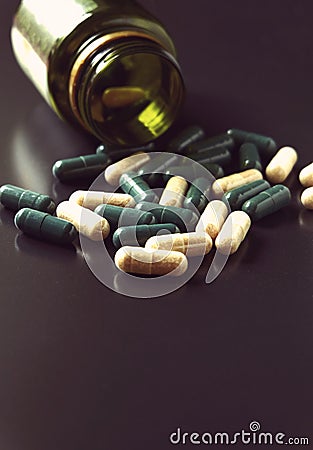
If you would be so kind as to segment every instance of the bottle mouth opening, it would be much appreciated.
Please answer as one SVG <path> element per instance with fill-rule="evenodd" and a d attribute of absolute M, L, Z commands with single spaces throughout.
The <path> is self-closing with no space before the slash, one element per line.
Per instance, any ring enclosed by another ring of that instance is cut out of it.
<path fill-rule="evenodd" d="M 124 36 L 110 41 L 94 50 L 79 68 L 78 76 L 71 78 L 71 103 L 74 114 L 79 121 L 101 140 L 117 145 L 136 145 L 148 142 L 156 138 L 166 131 L 173 122 L 180 108 L 184 95 L 184 86 L 180 70 L 175 58 L 164 49 L 161 44 L 142 35 Z"/>

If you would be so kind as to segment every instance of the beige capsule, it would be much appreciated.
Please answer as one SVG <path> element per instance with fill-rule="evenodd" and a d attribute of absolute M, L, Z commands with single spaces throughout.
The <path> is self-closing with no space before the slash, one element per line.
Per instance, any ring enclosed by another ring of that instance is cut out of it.
<path fill-rule="evenodd" d="M 122 207 L 126 207 L 131 208 L 135 207 L 136 203 L 133 198 L 133 197 L 128 194 L 114 193 L 109 193 L 98 191 L 84 191 L 80 190 L 75 192 L 70 196 L 69 201 L 89 209 L 93 211 L 96 207 L 102 204 L 107 204 Z"/>
<path fill-rule="evenodd" d="M 292 170 L 297 161 L 298 157 L 296 150 L 294 148 L 286 146 L 280 149 L 272 159 L 266 168 L 265 172 L 267 178 L 270 182 L 275 184 L 284 182 Z"/>
<path fill-rule="evenodd" d="M 301 170 L 299 176 L 300 183 L 305 187 L 312 187 L 313 185 L 313 162 L 312 162 Z"/>
<path fill-rule="evenodd" d="M 185 255 L 181 252 L 161 250 L 149 250 L 144 248 L 138 247 L 125 246 L 118 250 L 115 256 L 115 263 L 118 269 L 124 272 L 137 274 L 160 275 L 170 274 L 172 276 L 179 276 L 184 274 L 188 267 L 188 261 Z"/>
<path fill-rule="evenodd" d="M 195 230 L 198 233 L 204 232 L 208 234 L 212 239 L 215 239 L 219 232 L 228 214 L 228 209 L 226 205 L 223 201 L 219 200 L 213 200 L 207 205 L 200 218 Z"/>
<path fill-rule="evenodd" d="M 142 88 L 138 87 L 126 87 L 122 86 L 120 87 L 115 87 L 107 88 L 104 92 L 102 96 L 102 100 L 103 104 L 109 108 L 118 108 L 130 106 L 146 98 L 146 93 Z"/>
<path fill-rule="evenodd" d="M 241 243 L 244 239 L 251 225 L 251 220 L 248 214 L 243 211 L 233 211 L 227 218 L 222 228 L 215 241 L 216 249 L 221 253 L 226 255 L 235 253 L 238 249 Z"/>
<path fill-rule="evenodd" d="M 232 174 L 222 178 L 218 179 L 213 183 L 212 187 L 212 191 L 217 195 L 222 195 L 227 192 L 238 187 L 245 185 L 258 180 L 263 179 L 263 175 L 259 170 L 255 169 L 250 169 L 237 173 Z"/>
<path fill-rule="evenodd" d="M 164 189 L 160 199 L 159 204 L 163 206 L 167 206 L 182 207 L 184 199 L 185 194 L 188 188 L 188 182 L 182 177 L 178 176 L 174 176 L 169 179 Z"/>
<path fill-rule="evenodd" d="M 301 196 L 301 202 L 306 209 L 313 210 L 313 187 L 307 187 L 303 192 Z"/>
<path fill-rule="evenodd" d="M 56 213 L 57 217 L 64 219 L 73 224 L 77 231 L 92 240 L 96 241 L 100 241 L 106 238 L 110 231 L 110 227 L 108 221 L 104 218 L 101 217 L 92 211 L 77 204 L 73 202 L 68 201 L 64 201 L 57 206 Z"/>
<path fill-rule="evenodd" d="M 143 165 L 147 163 L 150 159 L 150 155 L 144 152 L 140 152 L 125 158 L 109 166 L 105 169 L 104 176 L 107 183 L 113 186 L 119 186 L 119 180 L 122 174 L 126 172 L 132 171 L 136 171 Z"/>
<path fill-rule="evenodd" d="M 189 232 L 191 233 L 159 235 L 149 238 L 145 245 L 145 248 L 153 250 L 160 250 L 177 251 L 182 253 L 187 254 L 188 257 L 205 255 L 209 253 L 212 248 L 212 240 L 210 236 L 206 233 L 202 232 Z"/>

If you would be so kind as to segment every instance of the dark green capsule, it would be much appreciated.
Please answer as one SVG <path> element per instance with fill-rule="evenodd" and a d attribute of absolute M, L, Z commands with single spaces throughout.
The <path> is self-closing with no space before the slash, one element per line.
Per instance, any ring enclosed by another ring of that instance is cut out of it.
<path fill-rule="evenodd" d="M 199 141 L 204 138 L 205 134 L 204 130 L 200 126 L 195 125 L 187 127 L 183 130 L 175 137 L 169 142 L 168 147 L 168 151 L 178 153 L 184 153 L 184 150 L 188 148 L 192 144 Z"/>
<path fill-rule="evenodd" d="M 139 152 L 149 152 L 155 149 L 155 145 L 152 141 L 151 143 L 139 147 L 123 148 L 115 148 L 109 147 L 105 144 L 100 144 L 96 150 L 97 155 L 98 154 L 105 154 L 109 160 L 113 163 Z"/>
<path fill-rule="evenodd" d="M 173 154 L 168 154 L 168 155 L 164 153 L 153 157 L 151 159 L 148 163 L 141 167 L 139 171 L 138 170 L 138 175 L 142 176 L 146 182 L 147 181 L 150 186 L 157 186 L 163 184 L 163 180 L 162 176 L 168 168 L 177 164 L 181 158 L 177 155 Z"/>
<path fill-rule="evenodd" d="M 145 224 L 150 225 L 155 223 L 155 217 L 149 212 L 142 211 L 132 208 L 126 208 L 105 204 L 103 204 L 98 206 L 95 210 L 96 213 L 102 217 L 106 218 L 110 225 L 110 229 L 119 227 L 137 225 L 143 225 Z"/>
<path fill-rule="evenodd" d="M 239 146 L 246 142 L 250 142 L 255 144 L 260 152 L 266 156 L 271 157 L 269 156 L 274 156 L 277 150 L 277 145 L 275 141 L 270 137 L 269 137 L 252 132 L 250 132 L 238 129 L 231 128 L 226 132 L 234 139 L 235 143 Z"/>
<path fill-rule="evenodd" d="M 232 211 L 236 210 L 240 210 L 243 204 L 248 200 L 255 196 L 261 192 L 266 190 L 270 188 L 270 184 L 265 180 L 261 179 L 263 180 L 258 180 L 240 187 L 234 189 L 228 192 L 224 195 L 223 199 L 226 203 L 228 202 L 230 207 Z"/>
<path fill-rule="evenodd" d="M 239 166 L 241 171 L 247 170 L 250 169 L 256 169 L 260 171 L 263 169 L 258 149 L 256 145 L 252 143 L 248 142 L 246 142 L 240 146 L 239 153 Z"/>
<path fill-rule="evenodd" d="M 56 208 L 55 202 L 48 196 L 31 191 L 9 184 L 6 184 L 0 187 L 0 203 L 4 206 L 14 211 L 18 211 L 18 210 L 26 207 L 53 214 Z"/>
<path fill-rule="evenodd" d="M 144 201 L 155 202 L 159 201 L 158 197 L 145 180 L 134 172 L 127 172 L 121 176 L 119 181 L 120 187 L 123 191 L 125 193 L 130 195 L 134 198 L 136 202 Z"/>
<path fill-rule="evenodd" d="M 195 179 L 186 194 L 184 201 L 184 207 L 188 209 L 193 209 L 194 207 L 198 210 L 200 214 L 203 212 L 209 201 L 209 194 L 212 183 L 209 179 L 202 177 Z"/>
<path fill-rule="evenodd" d="M 241 209 L 248 214 L 253 221 L 256 221 L 277 211 L 290 203 L 291 197 L 290 190 L 286 186 L 278 184 L 260 193 L 252 198 L 248 200 L 243 204 Z"/>
<path fill-rule="evenodd" d="M 214 164 L 208 163 L 204 163 L 199 166 L 196 164 L 189 164 L 178 166 L 171 167 L 169 170 L 168 168 L 162 178 L 166 184 L 172 176 L 180 176 L 184 178 L 188 181 L 192 181 L 198 178 L 203 177 L 204 173 L 202 167 L 208 170 L 214 178 L 220 178 L 224 176 L 224 172 L 221 166 Z"/>
<path fill-rule="evenodd" d="M 144 246 L 147 240 L 151 237 L 157 235 L 178 233 L 180 232 L 179 228 L 175 225 L 171 223 L 163 223 L 165 224 L 144 225 L 121 227 L 116 230 L 113 235 L 112 241 L 114 246 L 118 249 L 123 246 Z"/>
<path fill-rule="evenodd" d="M 211 149 L 204 152 L 197 153 L 192 153 L 188 154 L 188 157 L 198 162 L 203 165 L 206 164 L 217 164 L 223 166 L 228 165 L 231 161 L 231 155 L 230 151 L 226 148 L 224 148 L 220 147 L 220 148 Z"/>
<path fill-rule="evenodd" d="M 224 133 L 219 135 L 207 138 L 198 142 L 194 143 L 188 147 L 187 152 L 186 150 L 186 155 L 198 153 L 206 153 L 214 150 L 225 149 L 232 150 L 235 144 L 233 139 L 228 133 Z"/>
<path fill-rule="evenodd" d="M 53 175 L 61 181 L 63 182 L 70 181 L 88 180 L 92 180 L 101 174 L 111 163 L 111 161 L 106 154 L 102 153 L 96 154 L 81 156 L 57 161 L 54 165 L 52 169 Z"/>
<path fill-rule="evenodd" d="M 199 219 L 199 214 L 195 213 L 196 209 L 193 211 L 189 209 L 180 208 L 171 206 L 164 206 L 148 202 L 139 202 L 135 208 L 140 210 L 147 211 L 151 212 L 155 217 L 157 222 L 162 224 L 167 223 L 173 223 L 179 228 L 182 233 L 194 231 L 196 225 Z"/>
<path fill-rule="evenodd" d="M 22 208 L 15 216 L 14 221 L 17 228 L 27 234 L 38 239 L 61 245 L 69 244 L 76 238 L 78 234 L 74 226 L 69 222 L 46 213 L 28 208 Z"/>

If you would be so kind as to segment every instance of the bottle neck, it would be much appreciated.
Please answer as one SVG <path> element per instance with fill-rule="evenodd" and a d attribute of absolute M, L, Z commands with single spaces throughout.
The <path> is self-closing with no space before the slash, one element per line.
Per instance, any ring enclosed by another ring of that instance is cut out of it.
<path fill-rule="evenodd" d="M 72 68 L 69 84 L 69 93 L 71 108 L 76 118 L 84 127 L 102 140 L 123 145 L 128 144 L 136 144 L 152 140 L 164 132 L 174 120 L 181 103 L 184 88 L 179 66 L 174 56 L 167 51 L 158 40 L 146 34 L 136 31 L 122 31 L 99 37 L 87 44 L 78 56 Z"/>

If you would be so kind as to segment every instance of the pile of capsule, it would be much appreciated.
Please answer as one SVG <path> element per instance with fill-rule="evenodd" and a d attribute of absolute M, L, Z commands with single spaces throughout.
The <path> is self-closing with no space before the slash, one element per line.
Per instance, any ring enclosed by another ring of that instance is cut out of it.
<path fill-rule="evenodd" d="M 57 206 L 50 197 L 7 184 L 0 187 L 0 202 L 6 207 L 17 212 L 15 216 L 15 226 L 28 235 L 57 244 L 71 244 L 79 233 L 94 241 L 102 241 L 111 237 L 113 245 L 117 251 L 115 255 L 115 264 L 122 271 L 135 274 L 159 275 L 170 274 L 176 276 L 183 274 L 188 269 L 188 257 L 207 255 L 215 245 L 218 252 L 227 255 L 235 253 L 249 230 L 252 223 L 287 206 L 291 198 L 290 190 L 283 184 L 297 163 L 297 152 L 291 146 L 278 149 L 274 139 L 259 134 L 233 129 L 214 137 L 206 138 L 203 129 L 197 126 L 190 126 L 174 138 L 167 147 L 168 157 L 164 158 L 164 154 L 153 155 L 154 143 L 135 149 L 112 150 L 101 144 L 95 154 L 58 161 L 53 165 L 53 175 L 62 182 L 87 180 L 92 181 L 103 172 L 106 183 L 119 192 L 86 191 L 80 190 L 73 192 L 70 198 Z M 301 201 L 306 208 L 313 209 L 313 162 L 300 172 L 300 181 L 307 189 L 302 193 Z M 212 177 L 198 176 L 195 161 L 209 171 Z M 162 188 L 161 196 L 156 195 L 155 187 Z M 232 173 L 235 164 L 238 168 Z"/>

